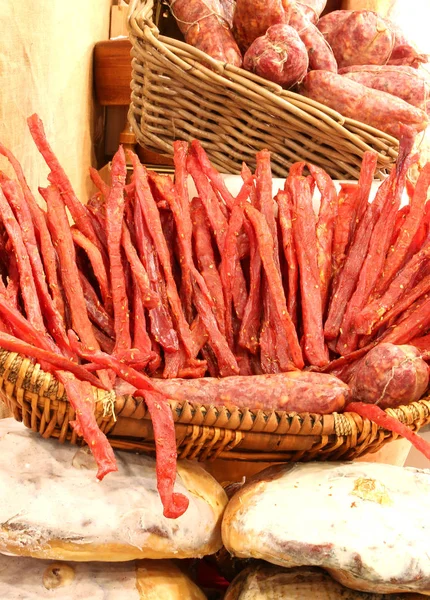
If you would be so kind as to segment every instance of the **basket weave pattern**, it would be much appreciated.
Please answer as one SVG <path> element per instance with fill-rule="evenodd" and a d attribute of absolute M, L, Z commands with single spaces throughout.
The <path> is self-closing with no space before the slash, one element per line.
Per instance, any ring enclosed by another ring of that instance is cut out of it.
<path fill-rule="evenodd" d="M 322 415 L 306 413 L 302 414 L 273 411 L 219 408 L 170 401 L 175 425 L 178 454 L 180 458 L 207 460 L 218 458 L 266 462 L 353 459 L 369 452 L 376 452 L 387 442 L 398 437 L 353 413 Z M 0 396 L 13 413 L 13 417 L 45 438 L 54 437 L 63 442 L 68 440 L 74 443 L 81 442 L 69 423 L 74 420 L 74 411 L 68 402 L 63 386 L 50 374 L 43 372 L 38 364 L 19 354 L 0 350 Z M 99 426 L 108 436 L 113 447 L 125 450 L 155 452 L 155 446 L 152 425 L 144 401 L 130 396 L 122 396 L 115 399 L 114 418 L 111 411 L 109 393 L 94 388 L 96 415 Z M 415 431 L 430 423 L 430 400 L 423 400 L 387 411 Z"/>
<path fill-rule="evenodd" d="M 279 86 L 237 67 L 217 61 L 186 43 L 160 35 L 153 21 L 154 0 L 130 0 L 129 15 L 129 33 L 132 46 L 132 90 L 129 120 L 139 143 L 151 150 L 172 155 L 174 139 L 198 139 L 205 148 L 213 164 L 223 173 L 239 174 L 243 160 L 255 168 L 255 152 L 267 147 L 272 153 L 272 169 L 275 176 L 286 177 L 290 166 L 297 161 L 309 161 L 324 168 L 335 179 L 358 179 L 362 154 L 370 148 L 378 152 L 378 174 L 397 159 L 398 141 L 389 135 L 367 125 L 344 117 L 328 107 L 295 93 L 284 90 Z"/>

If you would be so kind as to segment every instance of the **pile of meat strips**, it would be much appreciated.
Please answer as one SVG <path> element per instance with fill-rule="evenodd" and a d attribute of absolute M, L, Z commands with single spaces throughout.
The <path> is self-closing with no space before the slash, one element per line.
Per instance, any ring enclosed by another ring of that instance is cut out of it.
<path fill-rule="evenodd" d="M 422 168 L 416 186 L 408 178 L 408 170 L 419 158 L 411 154 L 412 140 L 403 138 L 397 163 L 370 203 L 369 199 L 377 158 L 373 151 L 364 154 L 360 181 L 342 184 L 339 192 L 326 171 L 311 164 L 294 163 L 283 189 L 273 198 L 269 151 L 258 152 L 255 175 L 243 164 L 241 188 L 236 198 L 229 192 L 221 175 L 212 167 L 200 142 L 174 142 L 175 178 L 148 171 L 131 152 L 133 175 L 128 184 L 125 153 L 120 147 L 112 162 L 110 186 L 92 169 L 90 175 L 99 191 L 85 205 L 79 201 L 46 138 L 41 120 L 34 114 L 28 121 L 31 135 L 50 169 L 48 187 L 38 190 L 46 205 L 35 198 L 14 155 L 0 144 L 0 153 L 9 159 L 17 179 L 0 174 L 0 347 L 32 358 L 61 382 L 77 417 L 71 426 L 86 440 L 97 462 L 99 479 L 117 468 L 111 445 L 96 424 L 93 386 L 109 391 L 126 390 L 144 399 L 152 419 L 156 444 L 158 487 L 166 516 L 176 518 L 187 509 L 187 498 L 173 492 L 176 470 L 176 450 L 173 417 L 167 398 L 207 404 L 319 413 L 352 410 L 414 441 L 429 457 L 429 448 L 407 428 L 376 405 L 384 398 L 376 395 L 372 405 L 361 402 L 356 376 L 372 353 L 381 352 L 389 371 L 400 365 L 402 378 L 415 377 L 412 397 L 392 394 L 393 402 L 380 403 L 384 407 L 419 398 L 428 386 L 428 369 L 423 360 L 430 355 L 430 210 L 427 194 L 430 183 L 430 163 Z M 312 200 L 316 187 L 322 198 L 316 215 Z M 198 193 L 193 198 L 189 190 L 192 181 Z M 410 202 L 401 205 L 405 190 Z M 388 383 L 376 372 L 386 391 Z"/>

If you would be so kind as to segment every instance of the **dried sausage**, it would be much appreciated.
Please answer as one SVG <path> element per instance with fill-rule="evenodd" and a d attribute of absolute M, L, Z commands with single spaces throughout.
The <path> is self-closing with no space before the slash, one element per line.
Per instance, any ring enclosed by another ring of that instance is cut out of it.
<path fill-rule="evenodd" d="M 309 58 L 309 66 L 311 70 L 325 70 L 337 73 L 337 64 L 333 52 L 323 36 L 316 26 L 309 20 L 302 10 L 299 4 L 292 0 L 283 0 L 283 4 L 287 17 L 286 22 L 291 26 L 296 29 L 308 52 Z"/>
<path fill-rule="evenodd" d="M 361 65 L 359 66 L 352 66 L 341 69 L 339 73 L 352 80 L 360 83 L 368 87 L 389 93 L 402 99 L 410 104 L 430 113 L 430 83 L 428 78 L 420 71 L 409 66 L 385 65 Z"/>
<path fill-rule="evenodd" d="M 322 71 L 310 71 L 301 85 L 301 93 L 337 111 L 346 117 L 360 121 L 400 139 L 401 124 L 408 127 L 412 134 L 417 134 L 426 128 L 428 124 L 428 117 L 426 113 L 401 99 L 381 91 L 371 89 L 357 82 L 348 79 L 338 74 Z"/>
<path fill-rule="evenodd" d="M 329 414 L 336 411 L 340 411 L 350 399 L 350 388 L 334 376 L 321 373 L 301 371 L 292 371 L 286 373 L 226 377 L 221 379 L 206 377 L 199 380 L 184 380 L 180 379 L 162 380 L 157 381 L 157 388 L 169 397 L 181 402 L 187 401 L 194 404 L 221 406 L 235 406 L 253 409 L 276 410 L 283 410 L 291 412 L 314 412 L 320 414 Z"/>
<path fill-rule="evenodd" d="M 400 27 L 394 23 L 386 19 L 395 37 L 393 47 L 388 64 L 395 65 L 406 65 L 417 68 L 422 64 L 428 62 L 429 56 L 418 51 L 412 46 L 403 33 Z"/>
<path fill-rule="evenodd" d="M 327 0 L 299 0 L 298 3 L 303 12 L 312 23 L 316 24 L 327 3 Z"/>
<path fill-rule="evenodd" d="M 336 11 L 338 15 L 322 17 L 317 26 L 324 34 L 333 51 L 339 68 L 355 65 L 366 64 L 384 64 L 389 60 L 394 46 L 395 36 L 389 23 L 375 12 L 364 10 L 355 11 Z"/>
<path fill-rule="evenodd" d="M 270 27 L 265 35 L 258 38 L 251 44 L 244 57 L 244 68 L 257 74 L 286 88 L 290 87 L 301 81 L 306 74 L 309 63 L 308 54 L 306 48 L 295 29 L 286 24 L 280 24 Z"/>
<path fill-rule="evenodd" d="M 231 29 L 233 26 L 233 19 L 235 8 L 235 0 L 219 0 L 221 5 L 222 13 L 223 16 Z"/>
<path fill-rule="evenodd" d="M 242 63 L 241 54 L 226 19 L 225 7 L 221 4 L 220 0 L 170 0 L 170 7 L 181 31 L 184 35 L 186 42 L 215 59 L 240 67 Z"/>
<path fill-rule="evenodd" d="M 319 20 L 317 26 L 320 32 L 322 33 L 329 44 L 333 41 L 335 34 L 337 30 L 342 24 L 344 20 L 348 17 L 351 11 L 343 10 L 337 10 L 328 13 Z"/>
<path fill-rule="evenodd" d="M 276 24 L 285 23 L 285 12 L 282 0 L 237 0 L 233 23 L 233 31 L 240 48 L 244 52 L 248 49 L 252 42 L 265 34 L 269 27 Z"/>
<path fill-rule="evenodd" d="M 351 387 L 354 399 L 368 403 L 377 404 L 382 408 L 392 408 L 419 400 L 426 390 L 429 382 L 428 367 L 421 357 L 418 349 L 413 346 L 405 345 L 396 345 L 389 343 L 383 343 L 370 350 L 364 358 L 359 361 L 355 367 L 349 383 Z"/>

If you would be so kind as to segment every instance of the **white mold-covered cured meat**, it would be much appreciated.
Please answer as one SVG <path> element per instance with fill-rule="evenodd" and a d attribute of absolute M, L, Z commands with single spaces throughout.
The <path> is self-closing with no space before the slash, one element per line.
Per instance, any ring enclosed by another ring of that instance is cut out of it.
<path fill-rule="evenodd" d="M 175 520 L 165 518 L 156 485 L 155 460 L 147 456 L 118 452 L 117 457 L 119 471 L 108 475 L 102 482 L 97 481 L 95 464 L 87 449 L 43 439 L 12 419 L 0 420 L 0 552 L 5 553 L 58 560 L 94 561 L 124 561 L 140 558 L 180 558 L 197 557 L 217 551 L 221 546 L 220 523 L 227 498 L 220 485 L 201 468 L 189 462 L 179 463 L 175 489 L 189 498 L 189 507 L 184 515 Z"/>
<path fill-rule="evenodd" d="M 263 564 L 261 565 L 248 567 L 237 576 L 229 588 L 224 600 L 421 600 L 426 597 L 416 594 L 395 594 L 385 595 L 369 592 L 364 592 L 348 589 L 332 579 L 328 574 L 318 568 L 310 567 L 302 567 L 287 569 L 271 565 Z"/>
<path fill-rule="evenodd" d="M 100 563 L 95 562 L 81 563 L 50 561 L 19 557 L 9 557 L 0 555 L 0 598 L 10 600 L 206 600 L 203 593 L 172 561 L 162 561 L 146 560 L 121 563 Z"/>
<path fill-rule="evenodd" d="M 305 566 L 320 566 L 329 571 L 335 579 L 353 589 L 383 593 L 417 592 L 430 594 L 430 471 L 367 463 L 315 463 L 273 467 L 262 472 L 234 495 L 225 512 L 223 523 L 223 540 L 227 549 L 237 557 L 258 558 L 286 567 Z"/>

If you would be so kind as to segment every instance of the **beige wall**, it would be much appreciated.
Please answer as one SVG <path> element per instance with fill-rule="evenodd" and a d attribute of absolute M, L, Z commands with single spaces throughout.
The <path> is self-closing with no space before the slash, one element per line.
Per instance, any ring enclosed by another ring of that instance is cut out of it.
<path fill-rule="evenodd" d="M 17 0 L 2 0 L 0 12 L 1 29 L 0 46 L 0 140 L 12 150 L 22 162 L 28 180 L 33 189 L 46 182 L 47 167 L 36 150 L 26 127 L 26 118 L 36 111 L 44 122 L 47 134 L 79 197 L 85 201 L 88 189 L 87 172 L 93 156 L 92 147 L 95 120 L 98 136 L 102 131 L 102 123 L 94 118 L 94 108 L 92 100 L 92 54 L 94 45 L 97 41 L 108 38 L 111 0 Z M 5 163 L 0 156 L 0 169 L 6 169 Z"/>

